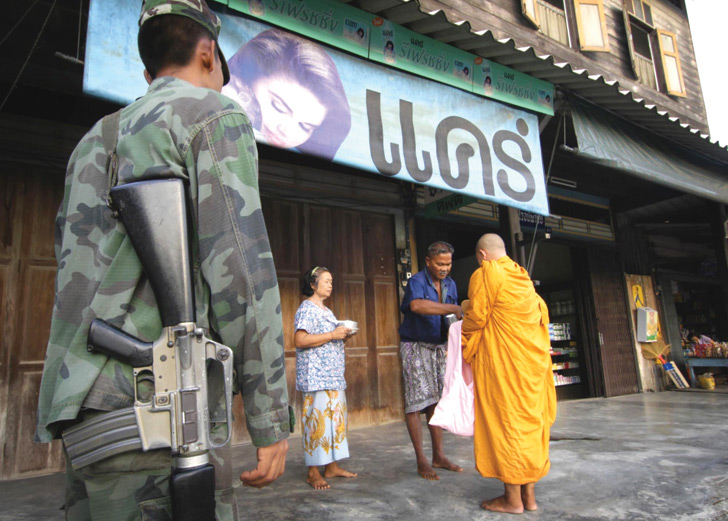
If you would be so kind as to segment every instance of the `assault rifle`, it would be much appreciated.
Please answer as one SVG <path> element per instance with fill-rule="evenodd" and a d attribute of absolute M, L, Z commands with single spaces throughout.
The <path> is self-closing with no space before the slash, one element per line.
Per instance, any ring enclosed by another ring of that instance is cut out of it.
<path fill-rule="evenodd" d="M 77 469 L 127 451 L 170 448 L 174 457 L 170 486 L 174 521 L 215 521 L 214 468 L 209 462 L 208 450 L 222 447 L 229 441 L 232 429 L 232 398 L 233 354 L 231 349 L 208 338 L 204 330 L 196 325 L 188 242 L 184 186 L 178 178 L 129 183 L 111 189 L 112 206 L 120 217 L 154 292 L 162 320 L 163 332 L 155 342 L 144 342 L 99 319 L 91 323 L 88 338 L 88 351 L 103 353 L 132 366 L 135 380 L 135 402 L 133 407 L 102 414 L 64 431 L 63 437 L 73 468 Z M 154 392 L 150 398 L 138 388 L 141 381 L 153 379 Z M 212 426 L 225 423 L 225 439 L 217 441 L 213 439 Z M 225 397 L 225 412 L 213 417 L 221 392 Z"/>

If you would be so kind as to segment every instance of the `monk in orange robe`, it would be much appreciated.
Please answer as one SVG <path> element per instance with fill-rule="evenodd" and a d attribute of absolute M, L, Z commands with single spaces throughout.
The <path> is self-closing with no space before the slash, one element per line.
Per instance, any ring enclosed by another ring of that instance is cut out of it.
<path fill-rule="evenodd" d="M 477 469 L 483 477 L 500 479 L 505 485 L 505 495 L 481 502 L 482 509 L 520 514 L 525 510 L 536 510 L 535 483 L 546 475 L 550 469 L 549 452 L 550 427 L 555 419 L 556 405 L 548 329 L 548 315 L 545 303 L 537 294 L 527 271 L 507 256 L 503 240 L 496 234 L 485 234 L 479 240 L 476 247 L 476 256 L 480 266 L 471 277 L 469 287 L 470 306 L 464 317 L 462 328 L 463 357 L 472 366 L 475 394 L 474 450 Z"/>

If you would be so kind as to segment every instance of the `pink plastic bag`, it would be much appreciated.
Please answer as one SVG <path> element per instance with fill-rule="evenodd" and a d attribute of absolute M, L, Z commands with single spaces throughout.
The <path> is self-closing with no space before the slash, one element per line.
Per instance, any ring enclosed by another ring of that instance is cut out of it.
<path fill-rule="evenodd" d="M 443 393 L 441 398 L 429 423 L 447 430 L 455 434 L 463 436 L 474 436 L 474 394 L 472 370 L 470 364 L 463 360 L 461 345 L 461 338 L 462 320 L 451 324 L 449 331 L 446 372 Z"/>

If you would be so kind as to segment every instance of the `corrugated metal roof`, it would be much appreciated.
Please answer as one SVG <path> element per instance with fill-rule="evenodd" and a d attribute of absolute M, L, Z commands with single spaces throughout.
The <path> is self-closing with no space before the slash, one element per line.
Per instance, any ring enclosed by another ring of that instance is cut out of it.
<path fill-rule="evenodd" d="M 512 38 L 499 39 L 488 29 L 474 30 L 463 12 L 436 0 L 338 0 L 397 23 L 419 33 L 555 84 L 688 149 L 728 164 L 728 147 L 723 146 L 699 129 L 671 115 L 667 111 L 633 93 L 630 89 L 621 87 L 618 81 L 575 67 L 548 54 L 539 54 L 532 46 L 521 46 Z M 464 2 L 463 9 L 479 9 Z"/>

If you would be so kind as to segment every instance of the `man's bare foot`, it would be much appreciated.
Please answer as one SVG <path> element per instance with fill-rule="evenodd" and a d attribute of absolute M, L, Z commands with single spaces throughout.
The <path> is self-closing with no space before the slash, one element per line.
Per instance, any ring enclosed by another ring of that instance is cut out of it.
<path fill-rule="evenodd" d="M 425 463 L 421 463 L 423 464 L 418 464 L 417 473 L 423 478 L 427 480 L 431 480 L 436 481 L 440 479 L 436 472 L 432 468 L 429 464 Z"/>
<path fill-rule="evenodd" d="M 330 485 L 324 480 L 319 471 L 317 467 L 309 467 L 309 472 L 305 481 L 310 484 L 314 489 L 319 490 L 329 489 Z"/>
<path fill-rule="evenodd" d="M 326 465 L 324 472 L 324 477 L 328 478 L 333 477 L 339 477 L 352 478 L 357 477 L 357 473 L 355 473 L 345 470 L 338 466 L 337 462 L 333 462 L 333 463 Z"/>
<path fill-rule="evenodd" d="M 519 502 L 516 504 L 506 501 L 505 495 L 489 500 L 484 500 L 480 505 L 482 509 L 498 512 L 517 514 L 523 513 L 524 509 L 523 504 Z"/>
<path fill-rule="evenodd" d="M 521 488 L 521 497 L 524 509 L 530 511 L 534 511 L 538 509 L 535 496 L 535 482 L 530 484 L 524 485 Z"/>
<path fill-rule="evenodd" d="M 450 471 L 457 472 L 462 472 L 463 468 L 453 463 L 448 459 L 444 457 L 438 460 L 433 459 L 432 466 L 436 468 L 442 468 Z"/>

